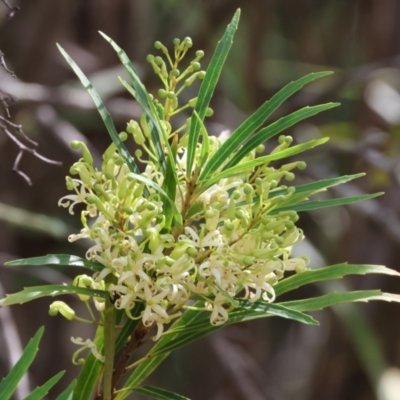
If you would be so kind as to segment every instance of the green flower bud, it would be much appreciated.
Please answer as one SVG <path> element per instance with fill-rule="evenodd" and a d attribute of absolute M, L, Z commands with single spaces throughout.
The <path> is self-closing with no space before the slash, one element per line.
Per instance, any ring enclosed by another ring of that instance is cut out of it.
<path fill-rule="evenodd" d="M 289 172 L 285 174 L 285 179 L 288 181 L 292 181 L 296 178 L 295 177 L 294 173 L 290 172 Z"/>
<path fill-rule="evenodd" d="M 180 42 L 181 42 L 180 39 L 176 38 L 174 39 L 173 40 L 173 44 L 175 47 L 179 46 Z"/>
<path fill-rule="evenodd" d="M 171 100 L 176 99 L 176 95 L 173 91 L 169 91 L 168 93 L 167 91 L 166 97 Z"/>
<path fill-rule="evenodd" d="M 228 231 L 233 231 L 234 227 L 234 224 L 229 220 L 225 220 L 224 223 L 224 228 Z"/>
<path fill-rule="evenodd" d="M 191 68 L 194 72 L 195 71 L 199 70 L 201 66 L 199 62 L 193 62 L 191 66 Z"/>
<path fill-rule="evenodd" d="M 91 165 L 93 162 L 93 158 L 87 147 L 85 143 L 78 141 L 72 141 L 71 143 L 71 147 L 76 150 L 79 149 L 81 149 L 84 161 L 88 164 Z"/>
<path fill-rule="evenodd" d="M 127 126 L 126 130 L 133 135 L 134 141 L 139 145 L 143 145 L 145 142 L 145 138 L 139 125 L 136 121 L 132 120 L 130 120 L 128 124 L 127 122 Z"/>
<path fill-rule="evenodd" d="M 70 176 L 67 176 L 66 179 L 66 186 L 68 190 L 74 190 L 75 186 L 75 184 Z"/>
<path fill-rule="evenodd" d="M 160 236 L 157 230 L 153 228 L 149 228 L 145 233 L 145 234 L 149 239 L 149 248 L 153 253 L 158 248 L 161 242 Z"/>
<path fill-rule="evenodd" d="M 89 171 L 87 167 L 82 163 L 75 163 L 70 169 L 70 173 L 73 175 L 79 174 L 80 177 L 82 181 L 86 186 L 91 187 L 92 183 L 92 175 Z"/>
<path fill-rule="evenodd" d="M 55 316 L 59 313 L 69 320 L 73 320 L 75 317 L 75 313 L 73 309 L 71 308 L 65 303 L 61 301 L 54 301 L 49 307 L 49 315 L 51 316 Z"/>
<path fill-rule="evenodd" d="M 196 59 L 202 59 L 200 58 L 204 57 L 204 51 L 200 50 L 196 51 Z"/>
<path fill-rule="evenodd" d="M 187 253 L 187 249 L 190 247 L 194 247 L 191 244 L 182 242 L 177 244 L 171 253 L 170 256 L 172 259 L 177 260 L 185 254 Z"/>
<path fill-rule="evenodd" d="M 196 105 L 198 98 L 197 96 L 196 98 L 194 98 L 190 100 L 189 101 L 188 103 L 190 107 L 194 108 Z"/>
<path fill-rule="evenodd" d="M 249 195 L 253 193 L 253 189 L 251 185 L 247 184 L 246 184 L 243 189 L 243 190 L 245 194 L 245 195 Z"/>
<path fill-rule="evenodd" d="M 209 106 L 206 111 L 206 117 L 211 117 L 214 113 L 213 108 L 212 110 Z"/>
<path fill-rule="evenodd" d="M 151 136 L 150 132 L 146 118 L 146 115 L 143 113 L 140 118 L 140 125 L 144 134 L 147 138 L 150 138 Z"/>
<path fill-rule="evenodd" d="M 235 214 L 235 217 L 239 219 L 245 218 L 245 213 L 243 209 L 238 209 Z"/>
<path fill-rule="evenodd" d="M 198 250 L 194 247 L 188 247 L 187 252 L 187 253 L 190 257 L 194 257 L 197 256 L 198 252 Z"/>
<path fill-rule="evenodd" d="M 163 46 L 161 42 L 159 41 L 157 41 L 154 43 L 154 47 L 157 49 L 161 49 Z"/>
<path fill-rule="evenodd" d="M 170 78 L 175 78 L 179 76 L 180 75 L 180 71 L 177 69 L 172 69 L 170 72 Z"/>
<path fill-rule="evenodd" d="M 250 256 L 247 256 L 243 257 L 242 261 L 245 266 L 247 266 L 255 262 L 255 257 Z"/>
<path fill-rule="evenodd" d="M 256 150 L 256 153 L 260 154 L 264 153 L 265 149 L 265 145 L 261 144 L 258 146 L 257 146 L 255 150 Z"/>
<path fill-rule="evenodd" d="M 240 197 L 240 192 L 236 190 L 232 192 L 231 198 L 234 200 L 238 200 Z"/>

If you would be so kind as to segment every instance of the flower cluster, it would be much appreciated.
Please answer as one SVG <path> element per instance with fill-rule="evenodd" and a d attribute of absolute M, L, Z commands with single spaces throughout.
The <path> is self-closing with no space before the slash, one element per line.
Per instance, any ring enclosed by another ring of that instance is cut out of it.
<path fill-rule="evenodd" d="M 81 213 L 83 228 L 80 233 L 69 236 L 71 242 L 85 237 L 95 243 L 86 253 L 87 259 L 102 264 L 104 269 L 92 277 L 76 277 L 74 284 L 84 287 L 106 288 L 114 300 L 115 308 L 125 310 L 129 318 L 136 303 L 142 303 L 144 308 L 140 316 L 145 327 L 157 326 L 156 340 L 163 333 L 164 325 L 179 315 L 190 299 L 204 299 L 205 309 L 210 310 L 210 323 L 216 325 L 224 323 L 229 319 L 229 311 L 235 307 L 235 298 L 244 298 L 253 302 L 259 300 L 270 302 L 275 298 L 273 286 L 288 271 L 302 272 L 309 261 L 305 258 L 290 258 L 291 247 L 303 238 L 303 233 L 295 224 L 298 219 L 296 212 L 278 209 L 290 202 L 295 190 L 283 184 L 294 179 L 293 169 L 305 169 L 305 162 L 292 162 L 275 168 L 266 163 L 218 181 L 202 189 L 195 173 L 186 171 L 187 138 L 184 132 L 191 124 L 190 119 L 173 132 L 170 118 L 187 107 L 193 107 L 197 99 L 191 99 L 183 108 L 178 105 L 178 95 L 197 78 L 205 78 L 198 62 L 204 52 L 197 52 L 196 57 L 182 73 L 178 70 L 178 64 L 191 46 L 190 38 L 182 41 L 174 40 L 174 59 L 170 57 L 168 50 L 158 41 L 155 46 L 166 56 L 167 64 L 161 57 L 148 56 L 148 60 L 165 87 L 158 92 L 163 103 L 153 99 L 156 106 L 162 108 L 160 124 L 167 137 L 175 146 L 177 182 L 176 193 L 176 210 L 180 215 L 179 219 L 168 222 L 165 211 L 168 204 L 162 191 L 156 189 L 164 187 L 165 176 L 153 144 L 147 119 L 144 115 L 139 122 L 130 121 L 125 132 L 120 133 L 120 140 L 126 141 L 130 133 L 140 149 L 135 151 L 136 159 L 142 163 L 143 171 L 140 175 L 131 171 L 114 143 L 104 153 L 101 167 L 97 168 L 87 147 L 82 142 L 73 142 L 72 147 L 82 151 L 82 158 L 71 167 L 70 172 L 73 177 L 67 177 L 67 188 L 75 193 L 63 197 L 59 203 L 73 214 L 75 205 L 81 202 L 85 207 Z M 223 139 L 209 137 L 208 157 L 212 157 L 220 147 Z M 276 151 L 288 148 L 292 141 L 290 137 L 281 136 Z M 266 149 L 261 145 L 240 162 L 246 162 L 259 156 Z M 197 145 L 195 157 L 198 166 L 202 156 L 201 143 Z M 100 312 L 105 308 L 102 300 L 95 298 L 95 305 Z M 112 277 L 109 284 L 104 284 L 107 276 Z M 168 73 L 167 62 L 172 67 Z M 178 132 L 184 133 L 179 139 Z"/>

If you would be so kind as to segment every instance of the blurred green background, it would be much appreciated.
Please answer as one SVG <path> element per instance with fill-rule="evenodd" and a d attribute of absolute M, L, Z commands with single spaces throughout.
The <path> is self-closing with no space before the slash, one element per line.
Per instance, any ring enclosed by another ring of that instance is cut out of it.
<path fill-rule="evenodd" d="M 56 49 L 55 42 L 60 43 L 87 74 L 105 100 L 119 130 L 123 130 L 128 120 L 139 115 L 138 106 L 124 91 L 116 77 L 125 74 L 113 51 L 96 31 L 102 30 L 124 48 L 137 67 L 148 89 L 155 91 L 158 83 L 145 59 L 157 39 L 170 46 L 174 37 L 190 36 L 194 43 L 193 51 L 203 49 L 206 53 L 204 68 L 225 27 L 238 7 L 242 9 L 240 26 L 212 104 L 215 112 L 207 125 L 214 135 L 233 128 L 285 84 L 310 72 L 333 70 L 336 74 L 308 86 L 284 105 L 270 121 L 303 106 L 332 101 L 342 102 L 341 107 L 321 114 L 291 129 L 289 133 L 298 141 L 325 136 L 332 137 L 329 143 L 303 156 L 309 167 L 296 178 L 300 182 L 365 171 L 367 177 L 330 191 L 326 196 L 337 196 L 386 191 L 386 196 L 353 206 L 301 214 L 300 224 L 308 238 L 295 248 L 295 253 L 309 255 L 315 268 L 340 262 L 380 264 L 399 270 L 400 221 L 399 217 L 400 167 L 400 0 L 56 0 L 11 0 L 22 9 L 11 19 L 7 19 L 7 8 L 0 2 L 0 49 L 17 79 L 0 69 L 0 91 L 15 96 L 16 100 L 10 107 L 12 121 L 22 125 L 28 136 L 39 143 L 39 154 L 64 162 L 62 168 L 47 164 L 29 154 L 24 154 L 19 167 L 32 179 L 32 187 L 11 171 L 19 149 L 0 131 L 0 295 L 20 290 L 22 286 L 64 282 L 68 283 L 77 271 L 3 267 L 4 262 L 12 259 L 54 253 L 71 253 L 83 256 L 88 243 L 69 244 L 66 237 L 79 229 L 79 219 L 57 207 L 58 199 L 66 194 L 65 179 L 70 165 L 80 156 L 68 146 L 71 140 L 84 140 L 98 160 L 110 140 L 90 99 Z M 262 320 L 230 327 L 174 353 L 151 378 L 151 383 L 176 391 L 195 400 L 315 400 L 400 400 L 400 306 L 393 304 L 374 303 L 369 305 L 345 306 L 314 314 L 322 326 L 316 327 L 275 319 Z M 49 298 L 26 305 L 0 310 L 0 375 L 4 375 L 18 356 L 20 349 L 42 324 L 46 329 L 40 352 L 29 377 L 20 388 L 19 398 L 61 369 L 69 370 L 55 391 L 62 390 L 79 371 L 70 358 L 75 348 L 70 342 L 70 336 L 91 337 L 94 329 L 47 316 Z M 314 286 L 301 291 L 297 296 L 310 296 L 333 290 L 378 288 L 400 294 L 400 278 L 370 276 L 347 278 L 341 286 Z M 77 300 L 66 299 L 78 310 L 82 307 Z"/>

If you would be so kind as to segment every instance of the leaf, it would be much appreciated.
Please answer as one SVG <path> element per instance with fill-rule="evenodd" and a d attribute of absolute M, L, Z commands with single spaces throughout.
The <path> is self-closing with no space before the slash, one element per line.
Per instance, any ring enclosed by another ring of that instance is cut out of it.
<path fill-rule="evenodd" d="M 223 170 L 228 169 L 236 165 L 255 148 L 267 140 L 286 129 L 305 119 L 324 111 L 338 106 L 340 103 L 329 103 L 311 107 L 305 107 L 287 116 L 281 118 L 267 127 L 260 130 L 242 146 L 229 162 L 224 166 Z"/>
<path fill-rule="evenodd" d="M 141 387 L 137 387 L 133 389 L 134 391 L 138 393 L 149 397 L 156 400 L 190 400 L 188 398 L 169 391 L 151 386 L 143 386 Z"/>
<path fill-rule="evenodd" d="M 258 157 L 253 160 L 241 163 L 228 169 L 226 169 L 216 175 L 216 176 L 201 184 L 196 191 L 196 195 L 201 193 L 211 186 L 219 182 L 221 179 L 236 175 L 242 175 L 246 173 L 246 171 L 251 171 L 257 166 L 263 165 L 272 161 L 278 160 L 289 157 L 315 147 L 325 143 L 330 139 L 328 138 L 321 138 L 323 139 L 314 140 L 294 146 L 286 149 L 266 156 Z"/>
<path fill-rule="evenodd" d="M 92 394 L 99 379 L 103 368 L 103 363 L 93 356 L 91 351 L 87 357 L 78 377 L 76 385 L 73 392 L 73 400 L 85 400 L 90 399 Z M 98 352 L 102 354 L 103 352 L 104 328 L 100 326 L 97 328 L 96 335 L 94 341 L 96 345 Z"/>
<path fill-rule="evenodd" d="M 277 283 L 274 287 L 275 293 L 277 297 L 285 293 L 311 283 L 328 280 L 339 279 L 347 275 L 363 275 L 372 273 L 396 276 L 400 276 L 400 273 L 380 265 L 370 265 L 364 264 L 358 265 L 344 263 L 314 270 L 307 270 L 300 273 L 284 279 Z"/>
<path fill-rule="evenodd" d="M 44 331 L 44 327 L 40 327 L 36 333 L 25 348 L 20 358 L 6 377 L 1 380 L 0 385 L 0 399 L 4 400 L 8 400 L 12 395 L 24 375 L 35 358 L 38 351 L 38 345 L 42 337 Z"/>
<path fill-rule="evenodd" d="M 131 334 L 135 329 L 140 321 L 139 317 L 144 308 L 143 303 L 136 302 L 134 307 L 131 311 L 132 318 L 136 318 L 134 319 L 128 318 L 123 327 L 119 333 L 117 337 L 115 347 L 117 352 L 123 347 Z"/>
<path fill-rule="evenodd" d="M 198 164 L 197 168 L 200 170 L 207 160 L 209 153 L 210 144 L 209 141 L 209 137 L 206 129 L 203 122 L 200 118 L 197 112 L 194 109 L 193 114 L 197 120 L 200 126 L 200 132 L 202 136 L 202 142 L 201 147 Z"/>
<path fill-rule="evenodd" d="M 271 99 L 267 101 L 254 113 L 241 124 L 228 138 L 217 151 L 209 161 L 205 167 L 199 179 L 203 180 L 210 176 L 221 167 L 237 148 L 256 130 L 263 124 L 266 120 L 284 101 L 295 93 L 308 83 L 319 78 L 332 74 L 329 70 L 328 72 L 311 73 L 293 82 L 291 82 L 274 95 Z"/>
<path fill-rule="evenodd" d="M 76 384 L 76 379 L 74 379 L 66 389 L 58 396 L 56 400 L 72 400 L 73 391 Z"/>
<path fill-rule="evenodd" d="M 153 145 L 154 146 L 162 169 L 165 173 L 166 165 L 165 155 L 163 149 L 163 144 L 168 145 L 165 133 L 160 124 L 156 110 L 153 102 L 150 98 L 149 94 L 141 81 L 135 68 L 126 53 L 112 39 L 102 32 L 100 31 L 100 35 L 110 44 L 117 54 L 121 62 L 126 69 L 132 81 L 134 87 L 133 90 L 129 84 L 120 78 L 121 82 L 134 97 L 137 101 L 146 115 L 148 122 Z"/>
<path fill-rule="evenodd" d="M 287 319 L 294 320 L 301 323 L 307 324 L 318 325 L 319 323 L 312 317 L 301 312 L 301 310 L 293 310 L 283 304 L 269 303 L 262 301 L 251 302 L 247 300 L 240 300 L 240 307 L 229 314 L 228 324 L 240 322 L 272 316 L 276 316 Z"/>
<path fill-rule="evenodd" d="M 340 292 L 333 292 L 325 295 L 307 299 L 279 303 L 282 305 L 291 309 L 304 312 L 309 311 L 317 311 L 335 305 L 343 303 L 360 302 L 367 302 L 375 300 L 378 300 L 390 302 L 400 302 L 400 295 L 388 293 L 384 293 L 379 290 L 362 290 L 364 291 Z"/>
<path fill-rule="evenodd" d="M 177 187 L 175 178 L 176 170 L 176 157 L 178 146 L 177 141 L 179 136 L 175 135 L 173 140 L 174 142 L 171 149 L 172 151 L 172 157 L 167 157 L 167 164 L 166 171 L 163 183 L 162 188 L 167 194 L 170 199 L 175 203 L 176 199 L 176 189 Z M 169 201 L 164 206 L 165 223 L 164 228 L 166 232 L 169 232 L 172 224 L 173 219 L 176 213 L 176 212 Z"/>
<path fill-rule="evenodd" d="M 105 125 L 110 136 L 124 160 L 128 166 L 130 170 L 135 173 L 140 173 L 140 172 L 134 160 L 126 148 L 124 144 L 120 138 L 117 132 L 111 117 L 100 97 L 88 79 L 78 66 L 73 60 L 59 44 L 57 45 L 61 53 L 73 70 L 91 97 Z"/>
<path fill-rule="evenodd" d="M 125 80 L 119 77 L 120 81 L 123 85 L 131 94 L 138 102 L 144 111 L 147 117 L 146 121 L 148 125 L 153 145 L 156 152 L 157 159 L 159 160 L 161 166 L 161 170 L 165 172 L 166 166 L 165 153 L 164 155 L 163 146 L 161 140 L 165 135 L 164 131 L 163 131 L 157 118 L 152 114 L 156 112 L 146 90 L 141 83 L 141 90 L 137 91 L 130 86 Z M 112 39 L 108 38 L 110 42 L 114 43 Z M 135 76 L 139 79 L 135 71 Z M 127 58 L 126 54 L 121 50 L 125 55 L 126 59 Z M 133 66 L 128 59 L 129 64 Z M 133 77 L 130 73 L 132 81 Z M 99 32 L 104 36 L 106 35 Z"/>
<path fill-rule="evenodd" d="M 80 294 L 92 296 L 97 297 L 108 298 L 109 296 L 108 290 L 106 291 L 91 289 L 70 285 L 45 285 L 41 286 L 35 286 L 26 288 L 19 292 L 9 295 L 7 295 L 4 299 L 0 300 L 0 306 L 6 306 L 16 304 L 22 304 L 38 298 L 49 296 L 53 297 L 56 296 L 66 294 Z"/>
<path fill-rule="evenodd" d="M 148 359 L 139 364 L 137 368 L 132 373 L 128 378 L 124 385 L 128 390 L 119 392 L 114 400 L 124 400 L 134 388 L 139 386 L 144 379 L 167 357 L 169 353 L 164 353 L 162 354 Z M 184 313 L 182 317 L 173 324 L 172 327 L 176 327 L 185 326 L 196 322 L 200 314 L 200 312 L 189 310 Z M 162 336 L 150 351 L 155 352 L 160 347 L 177 336 L 177 334 L 169 336 Z M 198 302 L 193 306 L 198 307 L 202 307 L 202 302 Z"/>
<path fill-rule="evenodd" d="M 194 110 L 198 115 L 201 121 L 205 119 L 206 112 L 213 94 L 223 66 L 232 44 L 234 35 L 237 28 L 240 16 L 240 8 L 235 13 L 231 22 L 228 26 L 222 38 L 218 43 L 209 65 L 207 69 L 205 77 L 200 88 L 197 102 Z M 192 117 L 188 137 L 187 160 L 187 164 L 186 168 L 188 177 L 190 177 L 195 156 L 196 148 L 200 131 L 200 125 L 198 119 Z"/>
<path fill-rule="evenodd" d="M 103 265 L 99 263 L 86 260 L 77 256 L 64 254 L 49 254 L 49 255 L 37 257 L 22 259 L 15 260 L 5 263 L 5 265 L 10 266 L 52 266 L 56 265 L 63 266 L 73 266 L 86 268 L 96 272 L 100 272 L 104 269 Z"/>
<path fill-rule="evenodd" d="M 325 179 L 310 183 L 297 186 L 294 186 L 296 193 L 302 193 L 306 192 L 317 193 L 326 189 L 327 188 L 345 183 L 363 176 L 365 176 L 365 173 L 358 173 L 360 174 L 348 175 L 342 176 L 337 178 Z M 284 195 L 287 193 L 287 189 L 280 189 L 278 190 L 272 190 L 270 193 L 270 198 L 275 197 L 280 195 Z"/>
<path fill-rule="evenodd" d="M 280 212 L 289 211 L 294 211 L 299 212 L 308 211 L 330 207 L 337 206 L 345 205 L 367 200 L 380 196 L 384 194 L 383 192 L 379 192 L 379 193 L 348 197 L 336 199 L 324 200 L 320 200 L 308 201 L 293 205 L 277 208 L 273 210 L 268 214 L 274 215 Z"/>
<path fill-rule="evenodd" d="M 171 333 L 163 335 L 147 355 L 148 359 L 145 360 L 138 365 L 126 382 L 125 387 L 133 389 L 139 385 L 168 355 L 172 351 L 224 327 L 229 324 L 260 318 L 272 316 L 278 316 L 291 319 L 308 324 L 318 324 L 318 322 L 311 317 L 296 310 L 292 310 L 282 305 L 278 304 L 259 302 L 251 303 L 246 300 L 239 300 L 240 308 L 234 310 L 229 313 L 229 319 L 226 324 L 215 326 L 211 325 L 209 319 L 210 313 L 206 311 L 187 310 L 180 319 L 173 324 L 170 329 Z M 117 395 L 116 400 L 123 400 L 129 393 L 121 392 Z M 203 307 L 203 302 L 197 302 L 194 307 Z"/>
<path fill-rule="evenodd" d="M 48 393 L 51 388 L 58 382 L 65 373 L 65 371 L 62 371 L 50 379 L 44 384 L 42 386 L 38 387 L 31 392 L 24 400 L 40 400 L 44 398 Z"/>
<path fill-rule="evenodd" d="M 186 343 L 186 339 L 183 341 L 185 335 L 189 336 L 197 332 L 203 331 L 207 332 L 211 327 L 213 331 L 232 324 L 266 317 L 277 316 L 282 318 L 294 320 L 298 322 L 307 324 L 318 325 L 318 321 L 306 314 L 290 308 L 283 303 L 269 303 L 262 301 L 251 302 L 247 300 L 240 299 L 238 300 L 239 307 L 229 312 L 229 320 L 224 324 L 218 326 L 214 326 L 210 324 L 209 312 L 198 311 L 203 314 L 204 318 L 198 322 L 178 328 L 170 328 L 166 334 L 180 333 L 182 337 L 179 341 Z M 167 346 L 175 346 L 176 344 L 172 342 Z M 161 347 L 160 352 L 166 349 Z M 178 347 L 182 347 L 180 343 Z"/>
<path fill-rule="evenodd" d="M 328 188 L 345 183 L 363 176 L 365 176 L 365 172 L 353 175 L 347 175 L 335 178 L 321 180 L 297 186 L 294 186 L 295 192 L 288 200 L 289 201 L 283 203 L 284 207 L 290 204 L 296 204 L 307 199 L 307 198 Z M 288 193 L 288 189 L 277 189 L 270 191 L 269 196 L 271 198 L 282 195 L 284 196 Z"/>

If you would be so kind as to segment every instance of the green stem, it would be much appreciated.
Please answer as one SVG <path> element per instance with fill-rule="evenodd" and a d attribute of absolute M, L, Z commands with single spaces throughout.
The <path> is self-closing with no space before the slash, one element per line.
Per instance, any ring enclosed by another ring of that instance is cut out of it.
<path fill-rule="evenodd" d="M 106 301 L 104 315 L 104 351 L 105 361 L 104 365 L 103 386 L 103 400 L 112 400 L 113 394 L 112 380 L 114 365 L 115 348 L 116 332 L 116 309 L 110 298 L 107 298 Z M 114 276 L 109 275 L 108 279 L 106 279 L 107 283 L 111 283 L 115 280 Z"/>

